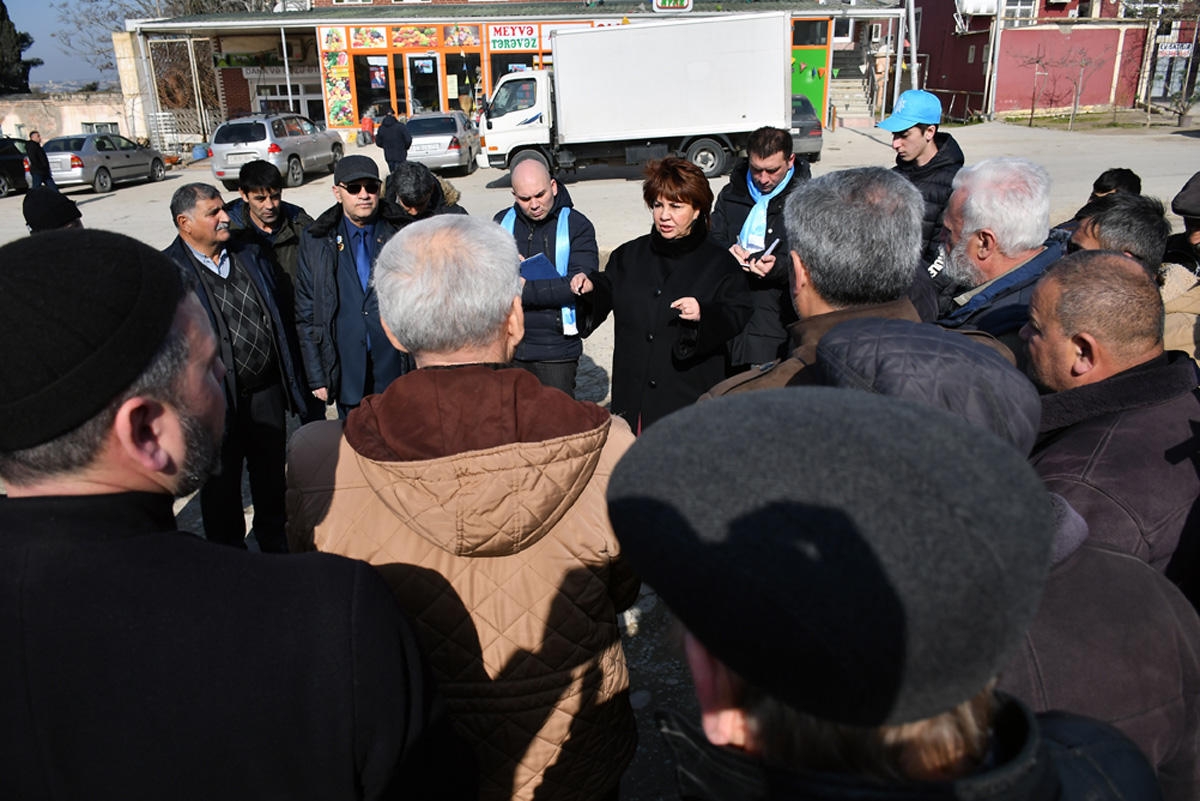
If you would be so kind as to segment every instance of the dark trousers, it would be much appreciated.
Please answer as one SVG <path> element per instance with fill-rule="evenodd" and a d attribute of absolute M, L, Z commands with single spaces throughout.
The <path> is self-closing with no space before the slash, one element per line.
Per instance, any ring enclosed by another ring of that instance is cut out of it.
<path fill-rule="evenodd" d="M 36 188 L 44 186 L 57 191 L 58 188 L 53 180 L 52 175 L 48 173 L 44 174 L 30 172 L 30 188 Z"/>
<path fill-rule="evenodd" d="M 253 531 L 263 552 L 286 552 L 285 524 L 285 454 L 286 440 L 284 395 L 282 384 L 276 384 L 239 398 L 236 409 L 227 415 L 228 429 L 223 440 L 219 474 L 211 476 L 200 492 L 201 512 L 207 540 L 245 549 L 246 532 L 242 491 L 242 469 L 244 461 L 248 470 L 252 501 L 254 506 Z"/>
<path fill-rule="evenodd" d="M 529 361 L 513 359 L 513 365 L 529 371 L 539 378 L 543 385 L 559 389 L 566 393 L 573 398 L 575 397 L 575 386 L 578 365 L 578 361 Z"/>

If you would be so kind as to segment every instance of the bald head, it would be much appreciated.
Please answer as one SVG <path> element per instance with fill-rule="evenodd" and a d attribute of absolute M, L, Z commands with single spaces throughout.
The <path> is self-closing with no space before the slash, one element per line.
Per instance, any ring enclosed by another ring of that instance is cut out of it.
<path fill-rule="evenodd" d="M 528 158 L 521 161 L 512 168 L 511 175 L 512 192 L 517 206 L 524 215 L 534 221 L 540 221 L 546 218 L 552 211 L 557 193 L 557 184 L 552 178 L 546 166 L 538 159 Z"/>
<path fill-rule="evenodd" d="M 1051 265 L 1037 285 L 1030 306 L 1030 321 L 1022 332 L 1028 344 L 1031 376 L 1041 385 L 1057 392 L 1096 382 L 1158 357 L 1163 351 L 1164 306 L 1155 281 L 1141 264 L 1119 252 L 1109 251 L 1079 251 Z"/>

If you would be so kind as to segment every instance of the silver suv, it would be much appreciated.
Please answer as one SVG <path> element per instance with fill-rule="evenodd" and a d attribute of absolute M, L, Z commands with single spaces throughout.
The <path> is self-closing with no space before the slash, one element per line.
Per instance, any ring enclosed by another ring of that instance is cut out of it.
<path fill-rule="evenodd" d="M 236 190 L 238 175 L 242 165 L 255 160 L 265 160 L 275 165 L 283 175 L 286 187 L 301 185 L 305 173 L 325 169 L 331 170 L 342 155 L 345 147 L 341 136 L 336 132 L 318 128 L 310 119 L 294 114 L 279 114 L 259 114 L 232 119 L 219 126 L 214 133 L 209 151 L 213 176 L 229 190 Z"/>

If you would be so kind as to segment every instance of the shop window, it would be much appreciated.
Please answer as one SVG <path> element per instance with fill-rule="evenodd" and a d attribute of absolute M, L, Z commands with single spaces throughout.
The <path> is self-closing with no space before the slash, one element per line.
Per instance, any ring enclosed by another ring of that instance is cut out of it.
<path fill-rule="evenodd" d="M 480 55 L 475 53 L 449 54 L 445 55 L 445 62 L 448 104 L 450 109 L 463 111 L 469 115 L 473 112 L 482 96 L 480 92 L 482 71 Z"/>
<path fill-rule="evenodd" d="M 828 42 L 828 20 L 822 19 L 818 20 L 793 20 L 793 46 L 825 46 Z"/>

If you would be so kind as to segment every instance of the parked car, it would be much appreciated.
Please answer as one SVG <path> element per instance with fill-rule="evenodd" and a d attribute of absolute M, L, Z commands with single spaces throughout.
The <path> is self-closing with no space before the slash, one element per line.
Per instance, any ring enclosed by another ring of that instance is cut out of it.
<path fill-rule="evenodd" d="M 412 140 L 407 157 L 432 169 L 458 168 L 468 174 L 477 169 L 476 158 L 481 148 L 478 128 L 462 111 L 449 111 L 415 115 L 408 120 L 407 124 Z"/>
<path fill-rule="evenodd" d="M 230 191 L 237 189 L 237 178 L 242 165 L 259 159 L 269 161 L 279 169 L 287 187 L 299 186 L 303 181 L 305 173 L 325 169 L 331 170 L 344 153 L 344 143 L 338 132 L 322 129 L 307 118 L 292 113 L 252 115 L 233 119 L 222 124 L 215 131 L 208 151 L 213 175 Z"/>
<path fill-rule="evenodd" d="M 792 110 L 791 131 L 793 139 L 794 150 L 797 155 L 806 156 L 811 164 L 819 161 L 823 143 L 822 124 L 809 98 L 803 95 L 792 95 Z"/>
<path fill-rule="evenodd" d="M 8 137 L 0 137 L 0 197 L 7 197 L 13 190 L 29 188 L 25 158 L 26 148 L 26 140 Z"/>
<path fill-rule="evenodd" d="M 166 171 L 165 160 L 160 152 L 150 147 L 142 147 L 122 135 L 106 133 L 92 133 L 56 137 L 45 142 L 43 148 L 47 155 L 53 179 L 58 186 L 90 184 L 97 193 L 110 192 L 116 183 L 135 181 L 158 181 L 163 179 Z"/>

